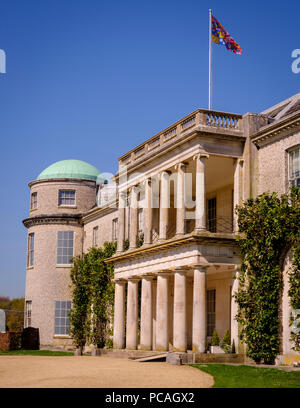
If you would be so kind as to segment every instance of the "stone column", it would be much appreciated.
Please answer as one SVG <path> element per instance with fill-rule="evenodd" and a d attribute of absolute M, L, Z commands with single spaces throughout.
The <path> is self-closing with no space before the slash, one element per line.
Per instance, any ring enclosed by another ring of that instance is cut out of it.
<path fill-rule="evenodd" d="M 134 249 L 137 248 L 137 244 L 138 224 L 138 191 L 137 187 L 132 187 L 130 192 L 131 196 L 130 203 L 130 249 Z"/>
<path fill-rule="evenodd" d="M 126 280 L 119 280 L 115 282 L 115 291 L 114 314 L 114 323 L 113 344 L 114 349 L 123 349 L 125 346 L 125 286 Z"/>
<path fill-rule="evenodd" d="M 160 175 L 160 210 L 159 233 L 159 240 L 163 240 L 167 239 L 168 229 L 168 219 L 170 203 L 169 184 L 169 172 L 165 171 L 163 171 Z"/>
<path fill-rule="evenodd" d="M 232 294 L 231 303 L 231 345 L 232 345 L 234 341 L 235 352 L 238 353 L 239 338 L 238 331 L 238 323 L 235 319 L 237 315 L 238 311 L 238 305 L 233 296 L 238 290 L 239 284 L 239 276 L 240 266 L 236 264 L 235 269 L 235 270 L 232 281 L 232 287 L 231 296 Z"/>
<path fill-rule="evenodd" d="M 177 171 L 177 181 L 176 204 L 176 234 L 177 236 L 181 236 L 185 234 L 185 186 L 184 182 L 185 182 L 184 178 L 185 174 L 185 163 L 180 163 L 175 166 L 175 168 Z"/>
<path fill-rule="evenodd" d="M 174 309 L 173 332 L 173 341 L 174 351 L 179 352 L 185 352 L 187 349 L 187 329 L 186 306 L 186 276 L 187 270 L 175 270 L 174 279 Z"/>
<path fill-rule="evenodd" d="M 144 183 L 145 191 L 145 203 L 143 212 L 144 222 L 144 244 L 151 244 L 152 240 L 152 200 L 151 183 L 150 179 L 146 179 Z"/>
<path fill-rule="evenodd" d="M 169 284 L 168 273 L 164 272 L 165 273 L 159 273 L 157 279 L 157 289 L 156 322 L 156 351 L 167 351 L 169 348 L 168 312 L 168 299 L 169 291 L 168 286 Z"/>
<path fill-rule="evenodd" d="M 205 174 L 206 160 L 209 156 L 207 154 L 203 154 L 199 153 L 192 158 L 195 160 L 196 168 L 196 198 L 195 221 L 195 231 L 198 232 L 206 230 L 206 203 L 205 178 Z"/>
<path fill-rule="evenodd" d="M 117 248 L 117 252 L 122 252 L 124 251 L 125 233 L 125 217 L 126 199 L 126 195 L 127 197 L 126 191 L 121 191 L 123 192 L 119 192 L 119 197 L 118 218 L 118 235 Z"/>
<path fill-rule="evenodd" d="M 209 267 L 205 265 L 195 265 L 194 270 L 193 300 L 193 330 L 192 335 L 193 351 L 196 352 L 204 353 L 206 349 L 206 269 Z"/>
<path fill-rule="evenodd" d="M 142 282 L 141 305 L 141 328 L 140 349 L 143 350 L 152 350 L 152 308 L 152 285 L 153 275 L 149 275 L 147 276 L 142 276 Z"/>
<path fill-rule="evenodd" d="M 240 204 L 241 200 L 242 186 L 242 175 L 243 159 L 235 159 L 234 168 L 234 189 L 233 206 L 234 210 L 233 219 L 233 231 L 236 232 L 238 231 L 238 224 L 237 220 L 238 218 L 236 214 L 235 213 L 235 207 Z"/>
<path fill-rule="evenodd" d="M 127 311 L 126 334 L 126 349 L 133 350 L 137 349 L 138 324 L 138 283 L 139 279 L 135 278 L 128 279 L 127 296 Z"/>

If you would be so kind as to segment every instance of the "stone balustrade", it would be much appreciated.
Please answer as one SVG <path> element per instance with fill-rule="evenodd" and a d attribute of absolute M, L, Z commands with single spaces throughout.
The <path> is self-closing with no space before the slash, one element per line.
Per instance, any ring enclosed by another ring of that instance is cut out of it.
<path fill-rule="evenodd" d="M 142 158 L 150 152 L 152 153 L 156 150 L 180 137 L 184 133 L 193 128 L 198 126 L 202 129 L 207 128 L 207 132 L 211 129 L 218 129 L 230 133 L 243 130 L 242 116 L 240 115 L 230 113 L 200 109 L 199 109 L 162 131 L 155 135 L 139 146 L 119 158 L 120 165 L 129 165 Z"/>

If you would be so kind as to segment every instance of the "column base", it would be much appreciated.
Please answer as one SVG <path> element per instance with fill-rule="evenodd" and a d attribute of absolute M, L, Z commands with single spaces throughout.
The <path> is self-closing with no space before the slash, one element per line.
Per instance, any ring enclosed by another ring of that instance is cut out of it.
<path fill-rule="evenodd" d="M 126 346 L 126 349 L 124 350 L 129 351 L 133 351 L 137 350 L 137 347 L 135 346 Z"/>
<path fill-rule="evenodd" d="M 169 351 L 169 348 L 168 348 L 161 346 L 156 346 L 155 351 Z"/>
<path fill-rule="evenodd" d="M 143 345 L 142 344 L 139 346 L 139 350 L 146 351 L 152 351 L 152 347 L 151 346 Z"/>
<path fill-rule="evenodd" d="M 184 352 L 187 352 L 187 348 L 184 346 L 180 347 L 173 347 L 172 350 L 174 352 L 178 352 L 178 353 L 182 352 L 186 353 Z"/>
<path fill-rule="evenodd" d="M 193 231 L 193 233 L 197 233 L 195 234 L 200 233 L 207 232 L 207 229 L 205 228 L 195 228 Z"/>
<path fill-rule="evenodd" d="M 195 353 L 205 353 L 206 351 L 206 347 L 193 345 L 192 348 L 192 352 Z"/>

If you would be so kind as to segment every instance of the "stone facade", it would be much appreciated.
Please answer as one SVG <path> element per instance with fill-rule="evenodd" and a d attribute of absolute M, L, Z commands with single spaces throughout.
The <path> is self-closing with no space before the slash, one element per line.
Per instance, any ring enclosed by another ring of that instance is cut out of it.
<path fill-rule="evenodd" d="M 58 298 L 69 298 L 69 268 L 58 268 L 55 263 L 56 245 L 55 234 L 61 226 L 52 222 L 33 222 L 36 215 L 46 220 L 48 214 L 60 215 L 65 229 L 75 231 L 75 255 L 95 245 L 101 247 L 105 241 L 117 240 L 117 253 L 107 261 L 114 264 L 115 286 L 114 348 L 118 349 L 186 352 L 188 349 L 200 354 L 207 350 L 213 328 L 216 328 L 221 338 L 228 329 L 237 352 L 244 351 L 238 339 L 238 326 L 235 318 L 237 306 L 232 295 L 237 289 L 240 260 L 236 237 L 238 230 L 234 208 L 244 200 L 268 190 L 284 193 L 291 182 L 290 175 L 290 151 L 300 146 L 300 94 L 259 114 L 240 115 L 199 109 L 155 135 L 119 158 L 119 170 L 115 176 L 117 195 L 112 197 L 113 186 L 98 185 L 97 202 L 96 206 L 96 182 L 84 180 L 36 181 L 30 184 L 32 192 L 38 192 L 43 208 L 32 211 L 24 224 L 39 237 L 36 242 L 34 267 L 27 270 L 26 299 L 32 299 L 32 324 L 40 328 L 42 344 L 59 344 L 59 340 L 53 333 L 53 301 Z M 282 308 L 282 355 L 295 355 L 289 342 L 287 281 L 285 276 Z M 57 190 L 63 186 L 79 189 L 76 208 L 57 208 Z M 141 290 L 141 305 L 138 304 L 138 290 Z M 287 258 L 284 269 L 285 275 L 289 259 Z M 140 318 L 140 336 L 138 336 L 138 322 Z M 124 247 L 128 239 L 129 249 Z M 46 315 L 51 316 L 46 320 L 42 317 Z"/>

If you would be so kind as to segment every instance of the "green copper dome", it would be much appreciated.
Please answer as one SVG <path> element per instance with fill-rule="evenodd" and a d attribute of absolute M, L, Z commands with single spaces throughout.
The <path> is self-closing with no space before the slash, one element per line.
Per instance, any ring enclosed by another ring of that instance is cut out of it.
<path fill-rule="evenodd" d="M 99 170 L 95 167 L 83 161 L 77 160 L 62 160 L 64 161 L 59 161 L 51 165 L 41 172 L 37 178 L 37 180 L 49 179 L 58 178 L 64 178 L 85 179 L 92 180 L 96 181 L 100 174 Z"/>

